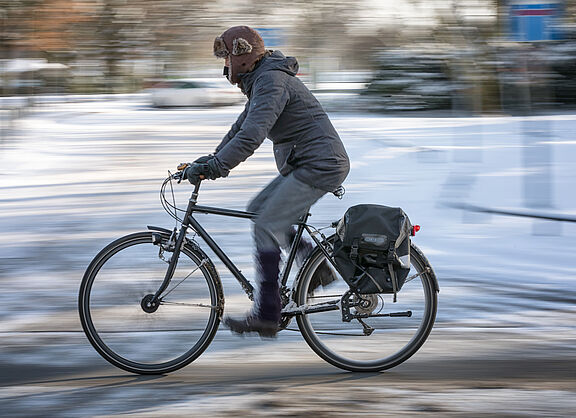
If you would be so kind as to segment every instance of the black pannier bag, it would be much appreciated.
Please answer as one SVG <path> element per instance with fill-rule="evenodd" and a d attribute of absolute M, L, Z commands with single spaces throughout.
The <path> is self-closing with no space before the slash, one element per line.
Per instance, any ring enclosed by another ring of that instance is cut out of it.
<path fill-rule="evenodd" d="M 361 204 L 349 208 L 337 224 L 334 246 L 334 260 L 345 281 L 349 284 L 352 289 L 361 294 L 386 293 L 394 293 L 394 302 L 396 298 L 396 294 L 402 287 L 410 269 L 410 241 L 412 226 L 408 217 L 402 209 L 372 204 Z"/>

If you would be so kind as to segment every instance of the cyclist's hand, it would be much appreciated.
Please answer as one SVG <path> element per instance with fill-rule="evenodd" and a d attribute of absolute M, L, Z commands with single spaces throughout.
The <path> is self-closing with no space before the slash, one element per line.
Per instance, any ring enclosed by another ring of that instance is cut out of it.
<path fill-rule="evenodd" d="M 196 184 L 205 178 L 205 168 L 206 164 L 188 163 L 182 170 L 182 179 L 186 179 L 192 184 Z M 180 167 L 183 165 L 179 165 L 179 169 Z"/>
<path fill-rule="evenodd" d="M 205 179 L 209 179 L 213 180 L 221 176 L 216 171 L 209 162 L 207 163 L 193 163 L 189 165 L 184 169 L 183 174 L 183 178 L 188 180 L 192 184 L 198 184 L 198 182 Z"/>
<path fill-rule="evenodd" d="M 213 180 L 222 176 L 213 155 L 207 155 L 199 158 L 192 163 L 180 163 L 177 168 L 181 173 L 181 179 L 188 179 L 191 184 L 198 184 L 198 182 L 207 178 Z"/>

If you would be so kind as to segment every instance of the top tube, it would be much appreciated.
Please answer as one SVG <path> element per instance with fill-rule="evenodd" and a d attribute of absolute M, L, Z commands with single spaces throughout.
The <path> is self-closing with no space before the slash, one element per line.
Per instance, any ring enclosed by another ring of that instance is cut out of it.
<path fill-rule="evenodd" d="M 212 214 L 233 217 L 250 219 L 254 219 L 258 214 L 253 212 L 243 211 L 228 209 L 205 206 L 199 205 L 194 205 L 192 208 L 192 212 L 196 212 L 208 214 Z"/>
<path fill-rule="evenodd" d="M 254 219 L 259 215 L 254 212 L 235 210 L 201 205 L 197 205 L 197 200 L 199 192 L 200 186 L 203 180 L 201 180 L 195 185 L 189 201 L 189 206 L 190 214 L 195 212 L 207 214 L 213 214 L 217 215 L 248 219 Z M 308 212 L 299 219 L 298 224 L 302 224 L 306 225 L 308 218 L 311 214 Z M 342 187 L 341 186 L 333 193 L 337 196 L 340 197 L 337 193 L 341 191 Z"/>

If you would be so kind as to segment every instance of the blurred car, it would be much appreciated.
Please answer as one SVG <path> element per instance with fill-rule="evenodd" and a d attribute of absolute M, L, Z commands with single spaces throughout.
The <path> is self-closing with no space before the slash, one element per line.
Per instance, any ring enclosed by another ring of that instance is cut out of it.
<path fill-rule="evenodd" d="M 154 85 L 148 90 L 153 107 L 159 107 L 200 106 L 212 106 L 231 105 L 239 103 L 245 100 L 245 97 L 238 88 L 233 86 L 226 79 L 175 79 L 162 81 Z"/>

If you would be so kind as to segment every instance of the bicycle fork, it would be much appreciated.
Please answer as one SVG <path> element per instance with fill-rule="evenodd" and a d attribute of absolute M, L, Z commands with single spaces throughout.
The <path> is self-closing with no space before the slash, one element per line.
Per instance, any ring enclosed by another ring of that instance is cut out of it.
<path fill-rule="evenodd" d="M 189 200 L 188 206 L 179 231 L 178 232 L 175 227 L 169 240 L 169 243 L 172 242 L 177 232 L 177 235 L 176 240 L 166 273 L 163 281 L 159 288 L 154 295 L 148 295 L 144 297 L 141 303 L 141 306 L 143 310 L 149 313 L 155 312 L 158 308 L 162 300 L 161 295 L 168 287 L 176 269 L 182 247 L 186 238 L 186 234 L 190 223 L 189 219 L 193 208 L 197 202 L 199 184 L 197 184 L 191 197 Z M 158 245 L 162 246 L 161 241 Z"/>

